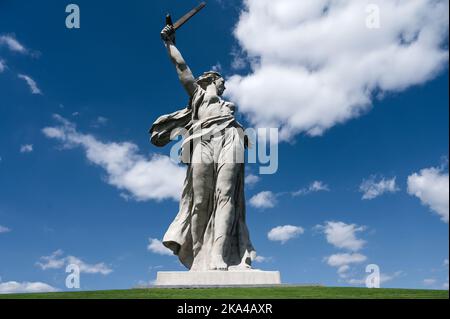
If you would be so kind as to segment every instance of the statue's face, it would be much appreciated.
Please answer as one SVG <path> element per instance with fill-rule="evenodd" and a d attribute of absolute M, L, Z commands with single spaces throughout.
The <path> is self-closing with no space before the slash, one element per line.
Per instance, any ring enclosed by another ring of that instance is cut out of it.
<path fill-rule="evenodd" d="M 225 85 L 225 80 L 223 78 L 219 78 L 214 82 L 216 86 L 218 95 L 221 96 L 224 92 L 226 88 Z"/>

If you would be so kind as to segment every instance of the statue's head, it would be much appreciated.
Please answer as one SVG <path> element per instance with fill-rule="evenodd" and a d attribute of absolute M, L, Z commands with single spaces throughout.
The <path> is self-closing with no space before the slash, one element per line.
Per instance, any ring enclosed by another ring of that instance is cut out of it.
<path fill-rule="evenodd" d="M 217 72 L 213 71 L 208 71 L 196 79 L 197 84 L 199 85 L 204 89 L 206 89 L 209 85 L 213 84 L 216 86 L 217 90 L 219 96 L 221 96 L 225 90 L 225 81 L 221 74 Z"/>

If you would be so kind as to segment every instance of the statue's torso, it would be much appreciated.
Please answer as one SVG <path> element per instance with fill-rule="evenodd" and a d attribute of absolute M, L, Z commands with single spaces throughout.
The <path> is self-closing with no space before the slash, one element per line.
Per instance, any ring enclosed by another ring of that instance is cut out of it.
<path fill-rule="evenodd" d="M 197 116 L 200 121 L 213 117 L 222 116 L 227 116 L 231 115 L 234 116 L 235 109 L 235 105 L 233 103 L 225 101 L 220 97 L 216 95 L 211 95 L 202 89 L 199 89 L 203 91 L 198 93 L 194 98 L 200 99 L 196 101 L 198 106 Z"/>

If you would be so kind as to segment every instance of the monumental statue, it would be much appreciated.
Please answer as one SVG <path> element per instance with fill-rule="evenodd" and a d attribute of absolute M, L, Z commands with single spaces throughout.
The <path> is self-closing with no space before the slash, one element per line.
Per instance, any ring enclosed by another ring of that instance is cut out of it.
<path fill-rule="evenodd" d="M 252 245 L 246 223 L 246 211 L 244 191 L 244 164 L 243 155 L 248 144 L 242 126 L 235 118 L 236 105 L 223 99 L 225 88 L 224 78 L 216 71 L 205 72 L 196 79 L 175 44 L 175 30 L 202 8 L 200 7 L 192 11 L 173 25 L 169 16 L 161 35 L 169 56 L 175 67 L 179 80 L 190 98 L 187 107 L 174 113 L 162 116 L 150 128 L 151 142 L 158 147 L 166 146 L 173 138 L 175 133 L 183 131 L 182 157 L 187 165 L 187 172 L 179 207 L 179 212 L 167 231 L 163 239 L 163 244 L 177 255 L 182 264 L 192 271 L 208 271 L 247 270 L 251 269 L 251 261 L 256 254 Z"/>

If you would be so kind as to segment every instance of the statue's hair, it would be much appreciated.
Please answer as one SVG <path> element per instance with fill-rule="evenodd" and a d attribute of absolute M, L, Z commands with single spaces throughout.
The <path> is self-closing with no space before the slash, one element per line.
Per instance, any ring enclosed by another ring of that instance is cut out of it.
<path fill-rule="evenodd" d="M 221 74 L 215 71 L 207 71 L 209 72 L 204 72 L 203 75 L 199 76 L 196 80 L 196 83 L 202 87 L 202 88 L 206 89 L 206 87 L 218 79 L 223 78 Z"/>

